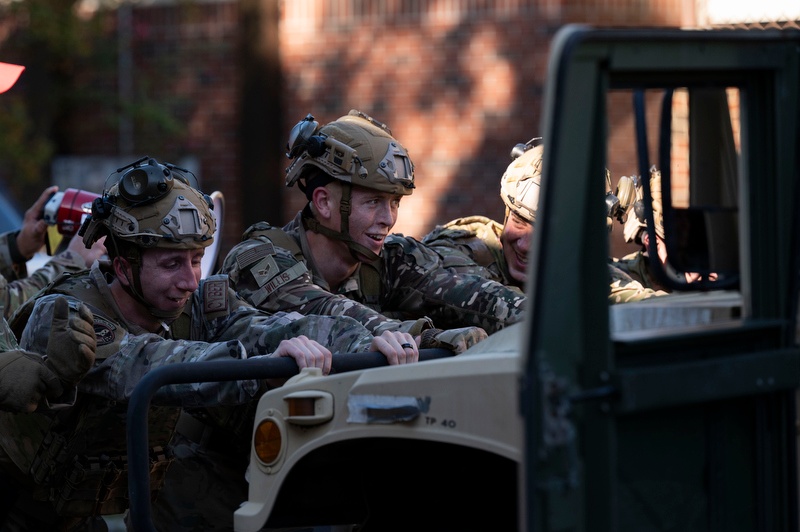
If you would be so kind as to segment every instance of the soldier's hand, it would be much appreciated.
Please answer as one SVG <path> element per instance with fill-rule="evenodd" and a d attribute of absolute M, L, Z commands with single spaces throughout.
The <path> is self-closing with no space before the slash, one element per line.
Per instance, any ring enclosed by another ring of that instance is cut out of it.
<path fill-rule="evenodd" d="M 395 331 L 385 331 L 380 336 L 376 336 L 371 342 L 370 351 L 379 352 L 385 356 L 390 365 L 395 365 L 419 362 L 419 352 L 415 341 L 411 334 L 407 332 Z"/>
<path fill-rule="evenodd" d="M 36 252 L 44 246 L 47 229 L 47 224 L 42 218 L 42 213 L 47 202 L 54 193 L 58 191 L 58 186 L 52 186 L 45 189 L 33 205 L 26 210 L 23 219 L 23 224 L 16 238 L 16 243 L 19 251 L 24 257 L 29 258 L 33 256 Z"/>
<path fill-rule="evenodd" d="M 332 355 L 331 351 L 314 340 L 310 339 L 303 335 L 281 341 L 277 350 L 273 352 L 270 356 L 275 357 L 288 356 L 293 358 L 296 362 L 300 370 L 306 367 L 317 367 L 322 369 L 322 373 L 326 375 L 330 373 L 332 362 Z"/>
<path fill-rule="evenodd" d="M 15 412 L 34 412 L 43 397 L 56 398 L 63 394 L 63 388 L 57 376 L 45 366 L 44 360 L 40 355 L 19 350 L 13 350 L 0 353 L 0 409 Z"/>
<path fill-rule="evenodd" d="M 429 329 L 422 332 L 420 343 L 420 349 L 433 348 L 443 348 L 450 349 L 458 355 L 489 336 L 485 330 L 479 327 L 466 327 L 462 328 L 444 330 L 438 329 Z"/>
<path fill-rule="evenodd" d="M 94 365 L 96 349 L 96 338 L 93 326 L 94 320 L 93 315 L 86 305 L 80 304 L 76 313 L 70 311 L 68 300 L 64 297 L 58 297 L 54 303 L 50 334 L 48 341 L 46 364 L 61 380 L 68 388 L 76 385 Z"/>

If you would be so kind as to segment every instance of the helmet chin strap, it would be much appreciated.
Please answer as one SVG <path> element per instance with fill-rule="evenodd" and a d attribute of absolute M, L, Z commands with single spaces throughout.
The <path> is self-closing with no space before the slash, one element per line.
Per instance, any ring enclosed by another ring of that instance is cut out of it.
<path fill-rule="evenodd" d="M 303 209 L 302 220 L 305 229 L 321 234 L 330 238 L 342 241 L 347 245 L 353 258 L 360 262 L 358 255 L 368 258 L 368 262 L 373 262 L 379 259 L 379 256 L 366 247 L 354 241 L 349 232 L 349 216 L 351 209 L 351 185 L 347 184 L 342 184 L 342 197 L 340 201 L 341 225 L 341 231 L 337 232 L 322 225 L 313 216 L 308 205 Z"/>
<path fill-rule="evenodd" d="M 136 248 L 135 251 L 131 251 L 125 258 L 131 268 L 131 273 L 132 279 L 125 272 L 125 277 L 128 282 L 127 284 L 122 284 L 122 288 L 132 297 L 144 306 L 150 314 L 159 319 L 172 321 L 180 315 L 182 309 L 168 312 L 157 309 L 144 298 L 141 281 L 141 252 Z"/>

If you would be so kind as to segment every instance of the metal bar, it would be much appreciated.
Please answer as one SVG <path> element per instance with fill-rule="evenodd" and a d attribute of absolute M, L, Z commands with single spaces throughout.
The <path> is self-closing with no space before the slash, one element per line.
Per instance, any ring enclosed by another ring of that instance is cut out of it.
<path fill-rule="evenodd" d="M 296 362 L 291 357 L 255 357 L 250 359 L 240 360 L 181 363 L 162 366 L 146 374 L 136 386 L 129 401 L 127 417 L 128 474 L 131 524 L 136 531 L 154 531 L 150 501 L 150 490 L 148 441 L 149 437 L 147 419 L 151 399 L 162 386 L 173 384 L 201 382 L 215 382 L 252 379 L 288 378 L 299 373 Z M 385 356 L 376 352 L 333 355 L 331 374 L 389 365 Z M 419 360 L 424 361 L 453 356 L 453 352 L 446 349 L 421 349 Z"/>

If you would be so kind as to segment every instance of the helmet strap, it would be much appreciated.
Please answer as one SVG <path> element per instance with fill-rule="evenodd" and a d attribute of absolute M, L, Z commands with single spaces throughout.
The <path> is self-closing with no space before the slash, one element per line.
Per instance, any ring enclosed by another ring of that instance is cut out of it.
<path fill-rule="evenodd" d="M 121 284 L 123 290 L 138 302 L 144 306 L 150 314 L 160 319 L 169 320 L 174 320 L 180 315 L 180 311 L 176 312 L 167 312 L 157 309 L 144 298 L 141 281 L 141 252 L 140 248 L 130 245 L 124 258 L 130 266 L 131 272 L 131 277 L 125 274 L 128 284 Z"/>
<path fill-rule="evenodd" d="M 354 241 L 349 232 L 349 216 L 351 209 L 351 185 L 343 182 L 342 187 L 342 197 L 340 202 L 341 224 L 339 233 L 324 226 L 315 218 L 308 204 L 304 209 L 302 215 L 304 229 L 318 233 L 330 238 L 342 241 L 347 245 L 354 259 L 359 261 L 358 256 L 359 254 L 367 258 L 369 262 L 373 262 L 379 259 L 379 256 L 364 246 Z"/>

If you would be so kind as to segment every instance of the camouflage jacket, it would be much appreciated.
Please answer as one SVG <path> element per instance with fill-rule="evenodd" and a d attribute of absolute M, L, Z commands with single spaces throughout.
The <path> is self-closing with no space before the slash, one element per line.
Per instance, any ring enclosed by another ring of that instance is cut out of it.
<path fill-rule="evenodd" d="M 3 307 L 3 316 L 8 319 L 22 304 L 63 273 L 76 273 L 86 270 L 84 259 L 70 251 L 63 251 L 53 257 L 41 267 L 33 272 L 30 276 L 16 277 L 10 277 L 0 296 L 0 303 Z M 22 271 L 15 268 L 14 271 Z"/>
<path fill-rule="evenodd" d="M 641 251 L 637 251 L 615 260 L 615 265 L 626 273 L 632 278 L 646 288 L 657 290 L 661 290 L 661 286 L 650 273 L 649 258 L 648 253 Z"/>
<path fill-rule="evenodd" d="M 442 256 L 444 266 L 458 272 L 479 274 L 508 286 L 517 288 L 522 292 L 524 287 L 509 274 L 508 267 L 500 239 L 503 229 L 503 225 L 484 216 L 471 216 L 453 220 L 443 225 L 438 225 L 429 233 L 423 237 L 422 241 Z"/>
<path fill-rule="evenodd" d="M 279 232 L 264 221 L 251 227 L 244 233 L 243 241 L 233 248 L 223 263 L 223 272 L 228 273 L 237 293 L 255 306 L 268 311 L 295 311 L 304 314 L 340 314 L 352 317 L 374 332 L 385 326 L 386 317 L 403 320 L 417 320 L 426 316 L 432 318 L 437 327 L 446 329 L 473 326 L 482 327 L 489 334 L 521 319 L 524 311 L 525 296 L 497 282 L 474 274 L 459 274 L 446 269 L 437 253 L 415 239 L 398 234 L 388 235 L 378 261 L 370 264 L 362 263 L 356 273 L 334 293 L 318 272 L 301 220 L 302 212 Z M 285 243 L 287 234 L 293 243 Z"/>
<path fill-rule="evenodd" d="M 634 279 L 622 269 L 617 266 L 618 262 L 612 261 L 609 264 L 610 286 L 609 303 L 613 304 L 639 301 L 657 296 L 666 295 L 667 292 L 660 291 L 645 287 L 638 281 Z"/>
<path fill-rule="evenodd" d="M 18 344 L 15 336 L 11 330 L 5 318 L 0 321 L 0 353 L 18 348 Z M 0 276 L 0 285 L 5 284 L 5 279 Z"/>
<path fill-rule="evenodd" d="M 16 245 L 16 238 L 19 231 L 11 231 L 0 234 L 0 273 L 8 279 L 13 280 L 27 276 L 26 262 L 25 258 L 20 255 Z"/>
<path fill-rule="evenodd" d="M 10 323 L 14 329 L 24 326 L 19 345 L 33 352 L 46 353 L 53 303 L 58 294 L 65 294 L 70 300 L 83 301 L 94 314 L 97 349 L 95 366 L 79 384 L 78 402 L 71 408 L 27 414 L 0 414 L 0 466 L 15 465 L 14 475 L 42 489 L 40 496 L 44 498 L 67 479 L 83 475 L 73 467 L 123 468 L 126 449 L 125 430 L 127 402 L 136 385 L 147 372 L 166 364 L 238 359 L 272 353 L 283 339 L 303 334 L 318 341 L 335 352 L 368 351 L 373 336 L 352 319 L 282 313 L 272 316 L 255 309 L 240 299 L 228 286 L 227 277 L 220 275 L 204 279 L 181 315 L 157 334 L 146 331 L 126 319 L 115 302 L 102 264 L 95 264 L 90 271 L 62 278 L 37 299 L 26 304 Z M 154 413 L 149 416 L 151 453 L 166 447 L 180 412 L 173 406 L 196 407 L 244 404 L 264 389 L 263 382 L 248 381 L 175 384 L 162 387 L 152 400 Z M 125 498 L 116 496 L 104 507 L 91 510 L 101 513 L 117 513 Z M 64 503 L 70 512 L 86 512 L 86 505 L 75 494 L 74 502 Z M 92 484 L 81 488 L 92 498 L 99 487 Z M 120 485 L 118 494 L 124 494 L 125 486 Z"/>

